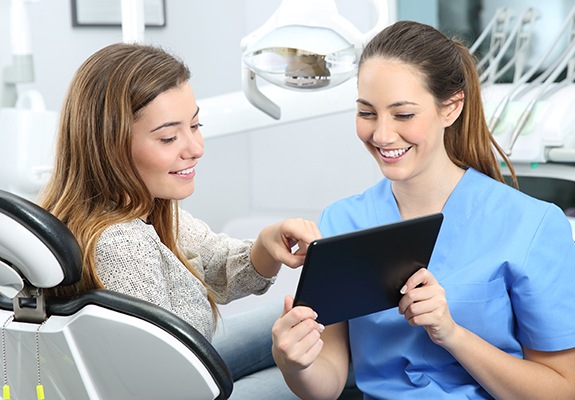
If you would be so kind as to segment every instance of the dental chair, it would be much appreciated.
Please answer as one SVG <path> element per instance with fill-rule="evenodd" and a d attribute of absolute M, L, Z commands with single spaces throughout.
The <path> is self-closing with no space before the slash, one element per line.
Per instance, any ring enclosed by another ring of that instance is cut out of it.
<path fill-rule="evenodd" d="M 11 193 L 0 190 L 0 369 L 2 373 L 3 399 L 103 399 L 107 400 L 116 399 L 227 399 L 232 392 L 233 382 L 228 368 L 209 342 L 189 324 L 165 309 L 129 296 L 106 290 L 94 290 L 69 299 L 44 296 L 41 289 L 73 284 L 81 278 L 81 253 L 75 238 L 63 223 L 40 207 Z"/>

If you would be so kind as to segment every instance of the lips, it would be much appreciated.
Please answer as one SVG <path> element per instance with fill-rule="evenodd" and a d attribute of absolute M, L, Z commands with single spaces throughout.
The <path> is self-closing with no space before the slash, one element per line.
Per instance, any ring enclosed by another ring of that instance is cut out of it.
<path fill-rule="evenodd" d="M 393 159 L 398 158 L 405 154 L 405 153 L 412 148 L 410 147 L 412 146 L 404 148 L 398 149 L 385 150 L 387 149 L 378 148 L 379 153 L 385 158 L 389 158 Z"/>
<path fill-rule="evenodd" d="M 183 176 L 191 174 L 194 172 L 194 167 L 190 167 L 185 169 L 173 172 L 170 172 L 170 174 L 173 174 Z"/>

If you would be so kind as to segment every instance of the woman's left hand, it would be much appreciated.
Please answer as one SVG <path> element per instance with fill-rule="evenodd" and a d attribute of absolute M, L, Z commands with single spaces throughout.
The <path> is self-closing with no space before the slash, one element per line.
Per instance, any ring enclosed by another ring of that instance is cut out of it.
<path fill-rule="evenodd" d="M 284 221 L 265 227 L 260 233 L 252 249 L 252 261 L 257 270 L 264 276 L 271 276 L 276 275 L 282 263 L 292 268 L 296 268 L 302 265 L 304 261 L 308 246 L 313 241 L 320 238 L 321 234 L 315 222 L 302 219 L 289 219 Z"/>
<path fill-rule="evenodd" d="M 439 285 L 433 274 L 426 269 L 422 268 L 412 275 L 406 282 L 401 291 L 404 294 L 399 304 L 399 311 L 412 326 L 422 326 L 427 332 L 433 342 L 439 345 L 445 346 L 453 335 L 458 326 L 451 316 L 443 287 Z"/>

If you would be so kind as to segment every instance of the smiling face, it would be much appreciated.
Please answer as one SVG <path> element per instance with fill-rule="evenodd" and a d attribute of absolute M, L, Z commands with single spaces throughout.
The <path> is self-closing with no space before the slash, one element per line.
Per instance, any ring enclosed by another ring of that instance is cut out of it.
<path fill-rule="evenodd" d="M 194 190 L 195 167 L 199 159 L 203 154 L 204 141 L 201 134 L 198 113 L 199 109 L 196 104 L 195 97 L 189 84 L 185 83 L 179 87 L 171 89 L 159 95 L 141 111 L 133 126 L 132 133 L 132 155 L 137 169 L 146 186 L 154 198 L 180 200 L 192 194 Z"/>
<path fill-rule="evenodd" d="M 422 74 L 414 67 L 401 62 L 374 57 L 362 63 L 358 79 L 358 92 L 356 126 L 358 136 L 376 160 L 385 176 L 395 182 L 421 181 L 432 174 L 437 174 L 446 164 L 452 164 L 446 152 L 443 139 L 445 127 L 449 126 L 459 114 L 461 102 L 451 102 L 448 106 L 438 107 L 431 93 L 427 90 Z"/>

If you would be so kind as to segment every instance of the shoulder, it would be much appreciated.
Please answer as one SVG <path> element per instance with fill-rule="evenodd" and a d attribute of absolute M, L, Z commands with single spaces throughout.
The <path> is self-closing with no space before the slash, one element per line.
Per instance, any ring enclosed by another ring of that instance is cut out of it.
<path fill-rule="evenodd" d="M 184 228 L 204 230 L 204 229 L 208 229 L 208 225 L 203 221 L 199 219 L 194 217 L 191 213 L 186 210 L 182 208 L 178 208 L 178 221 L 180 228 L 184 227 Z"/>
<path fill-rule="evenodd" d="M 191 213 L 187 211 L 182 208 L 178 208 L 178 230 L 180 239 L 185 239 L 189 240 L 195 237 L 195 238 L 207 236 L 211 231 L 208 225 L 203 221 L 197 218 L 193 217 Z"/>
<path fill-rule="evenodd" d="M 558 226 L 560 230 L 570 230 L 570 224 L 562 209 L 553 203 L 538 199 L 510 186 L 488 177 L 472 169 L 469 178 L 466 183 L 468 200 L 472 207 L 472 212 L 485 221 L 502 221 L 505 225 L 524 232 L 528 229 L 534 232 L 539 230 L 543 224 L 547 225 Z"/>
<path fill-rule="evenodd" d="M 101 237 L 103 239 L 109 239 L 117 237 L 126 237 L 127 240 L 130 237 L 140 237 L 145 235 L 145 232 L 151 228 L 141 221 L 137 220 L 133 220 L 131 221 L 123 222 L 112 225 L 108 227 L 102 232 Z"/>
<path fill-rule="evenodd" d="M 153 226 L 146 224 L 138 219 L 134 220 L 115 224 L 108 227 L 104 230 L 98 239 L 96 248 L 98 252 L 105 251 L 109 248 L 120 249 L 150 247 L 160 240 Z"/>
<path fill-rule="evenodd" d="M 320 229 L 325 236 L 331 235 L 348 231 L 352 231 L 372 226 L 377 221 L 376 214 L 376 208 L 383 209 L 382 204 L 386 203 L 389 199 L 391 194 L 391 189 L 389 181 L 384 178 L 374 185 L 368 188 L 363 192 L 336 201 L 327 206 L 322 212 L 319 223 Z"/>
<path fill-rule="evenodd" d="M 159 270 L 149 267 L 160 265 L 163 258 L 162 254 L 168 256 L 168 252 L 164 253 L 163 246 L 154 228 L 139 220 L 133 220 L 112 225 L 105 229 L 98 239 L 96 246 L 95 257 L 97 272 L 106 287 L 115 287 L 116 283 L 112 283 L 117 277 L 132 274 L 136 276 L 140 274 L 158 274 Z"/>
<path fill-rule="evenodd" d="M 470 195 L 480 198 L 485 208 L 489 211 L 493 211 L 498 210 L 509 215 L 518 214 L 527 214 L 534 218 L 538 216 L 542 216 L 550 212 L 554 214 L 561 209 L 552 203 L 535 198 L 525 193 L 520 190 L 503 183 L 495 180 L 481 173 L 471 169 L 468 173 L 470 176 L 468 186 L 472 188 Z"/>

